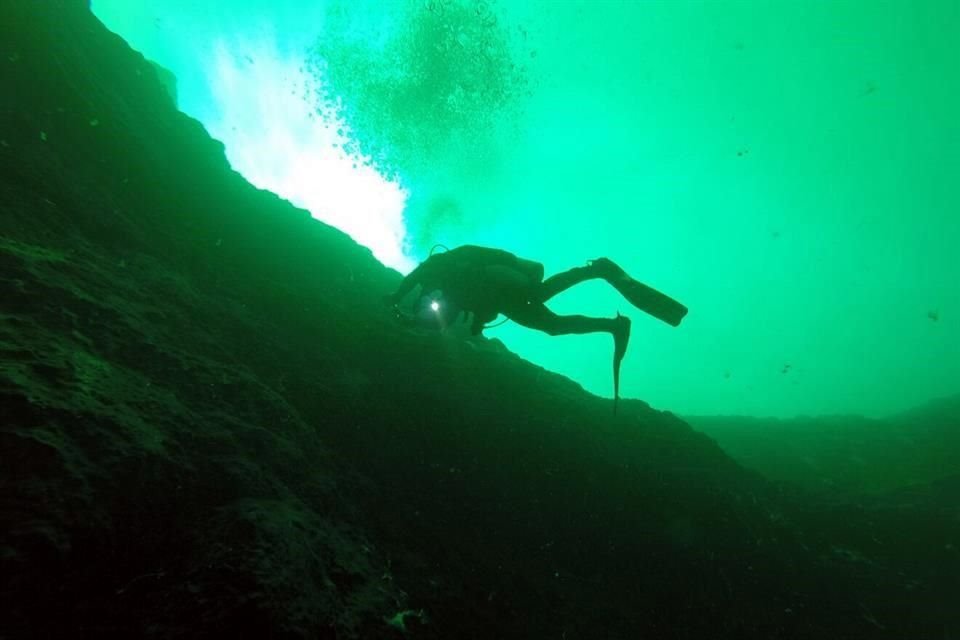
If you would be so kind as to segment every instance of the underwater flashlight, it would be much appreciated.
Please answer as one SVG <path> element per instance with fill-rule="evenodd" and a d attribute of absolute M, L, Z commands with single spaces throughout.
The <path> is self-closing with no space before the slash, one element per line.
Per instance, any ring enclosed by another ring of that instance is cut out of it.
<path fill-rule="evenodd" d="M 437 300 L 433 300 L 430 304 L 430 307 L 434 312 L 438 312 L 440 308 L 440 304 Z"/>

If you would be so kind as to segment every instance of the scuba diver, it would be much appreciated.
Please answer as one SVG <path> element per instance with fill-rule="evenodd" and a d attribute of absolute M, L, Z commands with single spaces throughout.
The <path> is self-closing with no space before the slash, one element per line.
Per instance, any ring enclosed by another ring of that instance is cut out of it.
<path fill-rule="evenodd" d="M 428 319 L 441 329 L 455 322 L 462 313 L 472 314 L 471 333 L 478 336 L 500 313 L 522 326 L 544 332 L 551 336 L 600 332 L 610 333 L 614 340 L 613 374 L 614 378 L 614 414 L 619 400 L 619 369 L 630 339 L 631 320 L 617 313 L 615 318 L 598 318 L 579 315 L 557 315 L 545 306 L 546 301 L 572 286 L 591 279 L 603 279 L 614 287 L 634 306 L 673 326 L 678 326 L 688 309 L 671 298 L 635 280 L 610 259 L 601 258 L 544 279 L 545 271 L 541 263 L 520 258 L 504 250 L 466 245 L 439 253 L 433 253 L 404 278 L 399 288 L 385 299 L 399 314 L 399 304 L 416 286 L 421 288 L 414 306 L 415 318 Z"/>

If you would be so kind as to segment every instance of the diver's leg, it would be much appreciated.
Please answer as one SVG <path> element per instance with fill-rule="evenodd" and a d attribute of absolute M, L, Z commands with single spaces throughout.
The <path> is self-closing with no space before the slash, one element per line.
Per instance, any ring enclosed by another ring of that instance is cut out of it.
<path fill-rule="evenodd" d="M 615 327 L 613 319 L 601 318 L 596 318 L 580 315 L 570 315 L 560 316 L 551 311 L 541 303 L 530 303 L 518 308 L 504 311 L 504 315 L 522 326 L 544 332 L 552 336 L 571 334 L 584 334 L 598 332 L 607 332 L 612 334 Z"/>
<path fill-rule="evenodd" d="M 545 280 L 538 285 L 534 302 L 545 302 L 565 290 L 575 285 L 588 280 L 602 277 L 593 266 L 587 266 L 583 267 L 578 267 L 556 274 Z"/>
<path fill-rule="evenodd" d="M 614 285 L 619 281 L 630 278 L 625 271 L 615 263 L 607 258 L 600 258 L 589 261 L 587 266 L 574 268 L 552 276 L 538 285 L 537 294 L 534 301 L 545 302 L 565 290 L 579 283 L 592 279 L 603 279 Z"/>
<path fill-rule="evenodd" d="M 551 311 L 541 303 L 528 303 L 503 310 L 504 315 L 522 326 L 542 331 L 550 335 L 582 334 L 598 332 L 607 332 L 613 336 L 615 345 L 613 362 L 614 400 L 614 413 L 616 413 L 619 396 L 620 364 L 625 354 L 629 340 L 631 324 L 629 319 L 618 314 L 614 319 L 596 318 L 579 315 L 560 316 Z"/>
<path fill-rule="evenodd" d="M 541 303 L 529 303 L 502 310 L 503 314 L 521 326 L 542 331 L 552 336 L 601 332 L 611 333 L 616 343 L 616 356 L 619 361 L 625 352 L 630 332 L 630 322 L 628 318 L 619 315 L 614 318 L 597 318 L 580 315 L 558 315 Z"/>

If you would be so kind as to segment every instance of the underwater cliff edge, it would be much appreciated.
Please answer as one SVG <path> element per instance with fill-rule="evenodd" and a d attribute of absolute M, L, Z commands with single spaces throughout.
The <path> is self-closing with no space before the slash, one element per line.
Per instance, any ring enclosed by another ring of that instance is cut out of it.
<path fill-rule="evenodd" d="M 955 603 L 960 579 L 960 518 L 941 492 L 919 488 L 914 497 L 867 504 L 820 502 L 744 469 L 679 418 L 635 400 L 622 402 L 619 417 L 611 416 L 611 401 L 589 395 L 573 382 L 519 359 L 496 342 L 412 331 L 397 325 L 379 301 L 400 279 L 348 237 L 240 177 L 199 123 L 174 110 L 154 66 L 99 23 L 82 0 L 12 0 L 0 4 L 0 601 L 0 638 L 67 637 L 514 638 L 858 638 L 955 637 L 960 631 Z"/>

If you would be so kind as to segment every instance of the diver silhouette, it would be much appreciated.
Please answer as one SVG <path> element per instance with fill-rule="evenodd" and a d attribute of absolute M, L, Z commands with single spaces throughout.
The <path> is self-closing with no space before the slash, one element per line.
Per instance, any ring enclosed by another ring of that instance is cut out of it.
<path fill-rule="evenodd" d="M 576 267 L 544 279 L 545 271 L 541 263 L 520 258 L 504 250 L 471 245 L 465 245 L 439 253 L 434 253 L 404 278 L 397 290 L 385 300 L 395 308 L 418 285 L 421 291 L 413 308 L 422 315 L 423 301 L 430 300 L 425 316 L 442 328 L 452 323 L 464 312 L 472 314 L 471 333 L 478 336 L 500 313 L 522 326 L 544 332 L 552 336 L 601 332 L 610 333 L 614 340 L 613 374 L 614 378 L 614 414 L 619 400 L 619 370 L 630 339 L 631 321 L 618 313 L 614 318 L 600 318 L 581 315 L 558 315 L 545 306 L 546 301 L 576 284 L 593 279 L 603 279 L 612 285 L 634 306 L 673 326 L 678 326 L 688 309 L 671 298 L 633 279 L 619 266 L 607 258 L 592 259 L 586 266 Z"/>

